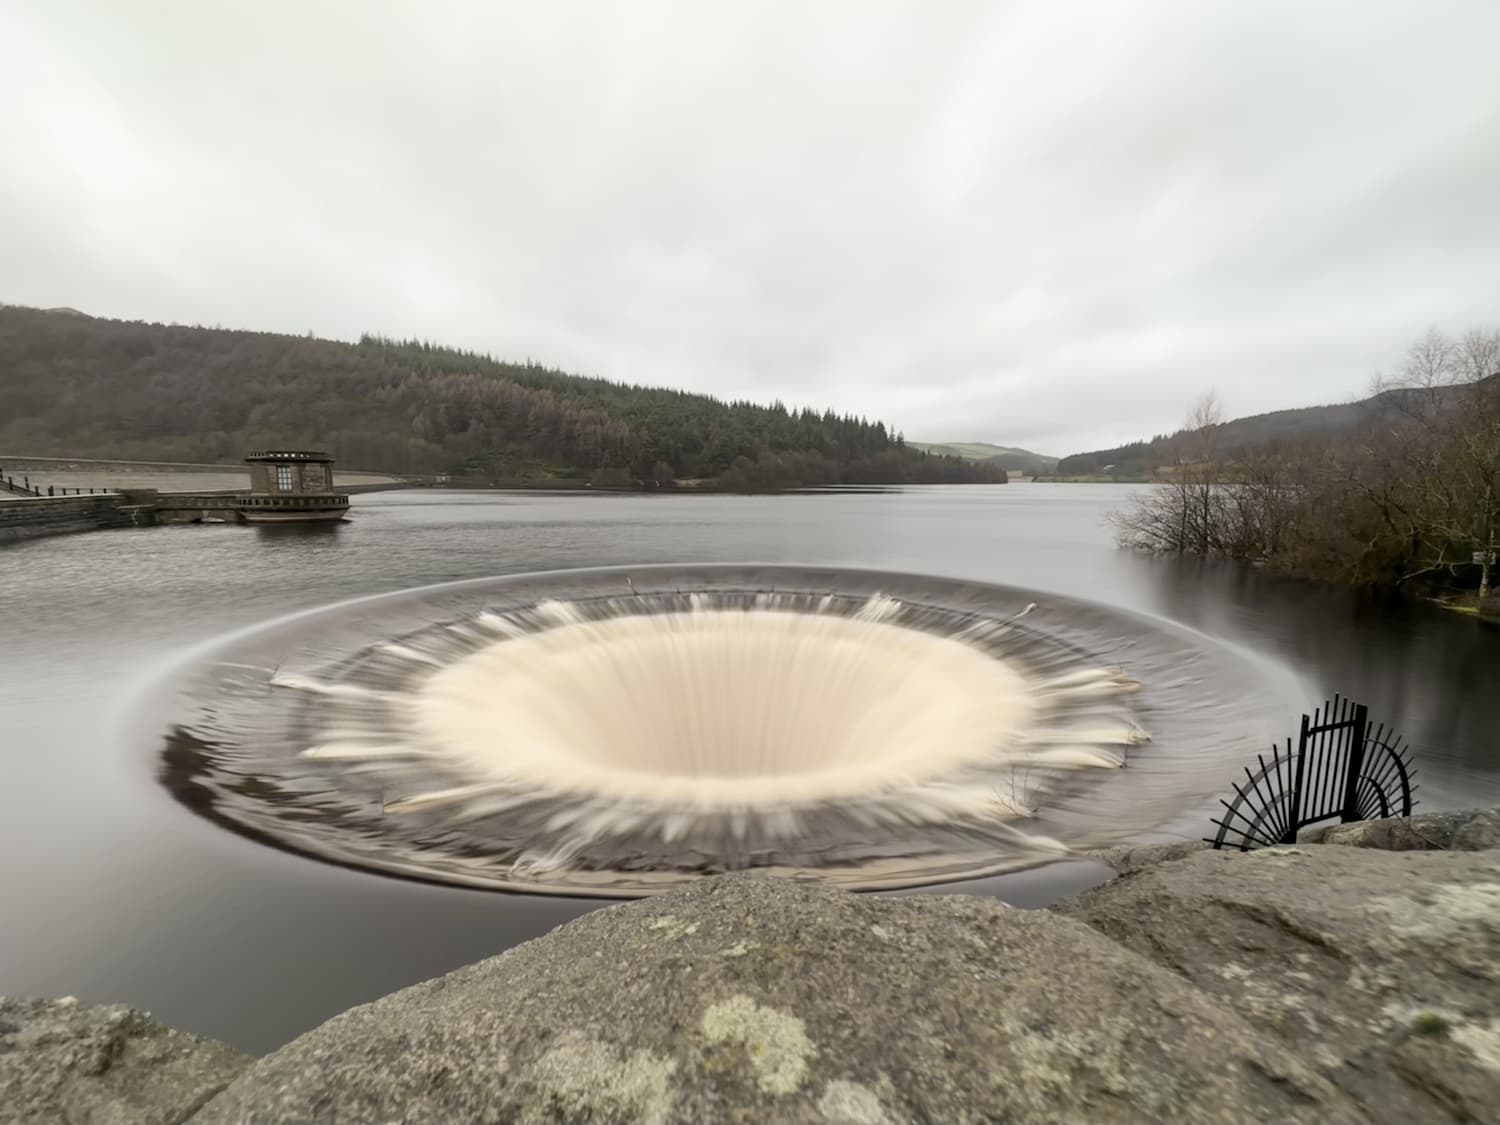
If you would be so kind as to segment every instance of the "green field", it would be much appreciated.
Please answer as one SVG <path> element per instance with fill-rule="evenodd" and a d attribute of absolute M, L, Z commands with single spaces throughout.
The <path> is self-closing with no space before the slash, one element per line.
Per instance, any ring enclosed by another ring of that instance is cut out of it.
<path fill-rule="evenodd" d="M 934 443 L 909 441 L 906 445 L 934 454 L 958 457 L 968 460 L 993 462 L 1008 470 L 1028 475 L 1051 473 L 1055 469 L 1058 459 L 1015 447 L 1008 447 L 986 442 L 956 442 Z"/>

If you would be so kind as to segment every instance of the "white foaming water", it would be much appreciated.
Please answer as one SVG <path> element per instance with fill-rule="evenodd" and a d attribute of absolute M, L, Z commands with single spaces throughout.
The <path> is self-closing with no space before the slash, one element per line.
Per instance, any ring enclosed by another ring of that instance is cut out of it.
<path fill-rule="evenodd" d="M 622 897 L 654 893 L 704 874 L 749 868 L 871 889 L 980 877 L 1154 834 L 1221 790 L 1225 774 L 1277 732 L 1263 718 L 1285 700 L 1244 655 L 1189 630 L 1058 596 L 915 575 L 735 564 L 649 567 L 494 578 L 388 594 L 281 619 L 228 639 L 185 667 L 173 692 L 159 764 L 161 782 L 194 812 L 261 842 L 363 869 L 472 887 Z"/>
<path fill-rule="evenodd" d="M 459 764 L 475 782 L 522 783 L 599 796 L 725 807 L 861 796 L 928 780 L 970 765 L 1018 760 L 1028 752 L 1023 735 L 1031 726 L 1036 700 L 1025 679 L 1009 666 L 960 641 L 887 623 L 874 611 L 856 617 L 772 611 L 705 611 L 582 620 L 492 643 L 433 673 L 412 697 L 414 744 Z"/>
<path fill-rule="evenodd" d="M 886 596 L 722 590 L 636 592 L 475 610 L 370 641 L 350 659 L 273 673 L 270 685 L 292 690 L 282 720 L 301 772 L 266 754 L 262 768 L 288 781 L 274 809 L 307 803 L 311 813 L 277 820 L 318 853 L 464 883 L 604 894 L 648 893 L 696 873 L 745 867 L 817 874 L 859 886 L 891 886 L 1013 867 L 1067 853 L 1067 845 L 1034 828 L 1037 815 L 1080 790 L 1082 775 L 1124 766 L 1128 748 L 1149 740 L 1139 723 L 1132 678 L 1021 622 L 1036 607 L 1013 602 L 1001 614 L 956 610 Z"/>

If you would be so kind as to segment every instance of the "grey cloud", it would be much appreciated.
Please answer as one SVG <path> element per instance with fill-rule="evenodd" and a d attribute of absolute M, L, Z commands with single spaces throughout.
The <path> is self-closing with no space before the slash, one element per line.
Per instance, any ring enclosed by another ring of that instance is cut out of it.
<path fill-rule="evenodd" d="M 1500 321 L 1500 85 L 1493 77 L 1500 8 L 1487 0 L 1419 4 L 977 3 L 343 3 L 17 0 L 0 12 L 0 152 L 0 301 L 80 307 L 99 314 L 352 336 L 368 329 L 429 338 L 615 378 L 850 410 L 885 419 L 914 437 L 996 440 L 1064 453 L 1173 428 L 1194 396 L 1215 385 L 1236 414 L 1352 397 L 1432 322 L 1459 328 Z"/>

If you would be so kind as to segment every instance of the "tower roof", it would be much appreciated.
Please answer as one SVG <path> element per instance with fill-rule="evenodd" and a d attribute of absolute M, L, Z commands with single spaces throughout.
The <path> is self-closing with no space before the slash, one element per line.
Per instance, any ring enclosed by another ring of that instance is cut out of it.
<path fill-rule="evenodd" d="M 262 462 L 297 462 L 332 463 L 334 459 L 327 452 L 312 450 L 251 450 L 244 459 L 247 463 Z"/>

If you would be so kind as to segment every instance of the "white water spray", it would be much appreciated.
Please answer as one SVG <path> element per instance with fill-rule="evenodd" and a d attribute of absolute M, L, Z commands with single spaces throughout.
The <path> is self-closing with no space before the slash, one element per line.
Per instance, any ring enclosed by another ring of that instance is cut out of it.
<path fill-rule="evenodd" d="M 1190 637 L 1087 604 L 923 577 L 727 566 L 562 573 L 410 591 L 286 620 L 226 645 L 197 715 L 180 725 L 164 756 L 163 779 L 193 808 L 268 842 L 364 867 L 470 885 L 609 895 L 645 894 L 702 873 L 742 868 L 815 875 L 859 887 L 910 885 L 1026 866 L 1151 824 L 1180 806 L 1181 786 L 1212 766 L 1194 752 L 1227 712 L 1202 707 L 1202 676 L 1225 666 L 1223 654 Z M 1176 754 L 1142 753 L 1148 717 L 1175 732 Z M 1145 707 L 1120 659 L 1152 672 L 1152 705 Z"/>
<path fill-rule="evenodd" d="M 1147 740 L 1124 701 L 1136 685 L 1114 669 L 1088 668 L 1043 676 L 994 652 L 1014 620 L 968 621 L 942 632 L 916 626 L 923 613 L 884 595 L 862 601 L 763 594 L 728 605 L 697 592 L 667 612 L 551 601 L 511 615 L 488 610 L 435 634 L 370 646 L 370 659 L 403 667 L 401 688 L 281 676 L 274 684 L 323 698 L 327 736 L 301 752 L 306 759 L 355 767 L 364 775 L 385 771 L 401 791 L 382 800 L 387 813 L 439 815 L 454 824 L 496 817 L 544 799 L 552 806 L 542 825 L 549 839 L 533 841 L 517 861 L 520 871 L 555 875 L 600 841 L 655 839 L 663 845 L 727 838 L 738 854 L 784 845 L 806 835 L 808 819 L 834 809 L 868 831 L 895 825 L 961 825 L 1050 853 L 1062 846 L 1004 828 L 1004 821 L 1031 814 L 1033 772 L 1123 766 L 1126 747 Z"/>

